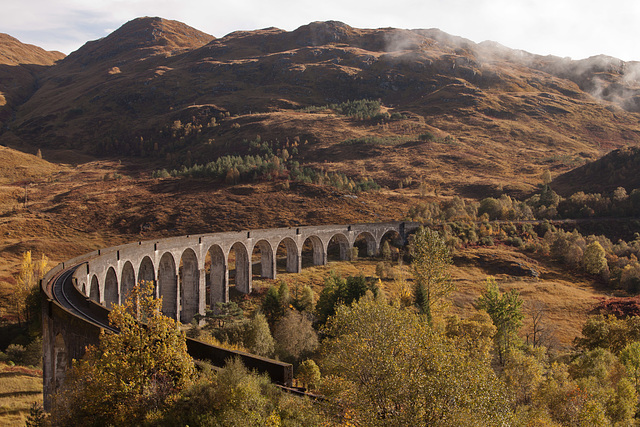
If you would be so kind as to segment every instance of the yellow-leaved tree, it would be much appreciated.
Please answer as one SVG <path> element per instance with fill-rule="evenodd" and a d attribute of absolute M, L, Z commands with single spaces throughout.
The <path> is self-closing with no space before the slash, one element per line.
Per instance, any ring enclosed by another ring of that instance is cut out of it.
<path fill-rule="evenodd" d="M 11 295 L 11 301 L 18 318 L 19 323 L 25 322 L 30 322 L 35 314 L 36 308 L 30 310 L 31 302 L 39 301 L 39 292 L 38 285 L 40 280 L 44 275 L 48 265 L 48 258 L 43 254 L 39 260 L 33 261 L 31 251 L 25 251 L 23 255 L 22 261 L 19 273 L 15 277 L 16 282 L 13 293 Z"/>
<path fill-rule="evenodd" d="M 89 347 L 83 359 L 76 362 L 68 373 L 61 389 L 54 398 L 52 416 L 55 425 L 76 425 L 93 426 L 116 425 L 142 425 L 146 417 L 163 407 L 167 402 L 192 381 L 195 371 L 193 359 L 188 355 L 184 331 L 180 331 L 175 321 L 160 312 L 162 300 L 154 298 L 153 283 L 147 282 L 135 286 L 122 306 L 114 306 L 109 316 L 110 325 L 119 330 L 119 333 L 103 332 L 98 346 Z"/>

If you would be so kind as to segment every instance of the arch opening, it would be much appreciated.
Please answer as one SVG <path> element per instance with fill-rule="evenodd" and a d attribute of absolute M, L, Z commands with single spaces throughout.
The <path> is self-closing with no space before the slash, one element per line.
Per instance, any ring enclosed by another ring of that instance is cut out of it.
<path fill-rule="evenodd" d="M 124 302 L 135 285 L 136 281 L 135 276 L 135 272 L 132 263 L 129 261 L 127 261 L 124 266 L 122 271 L 121 280 L 121 303 Z"/>
<path fill-rule="evenodd" d="M 338 233 L 333 236 L 328 243 L 327 248 L 327 257 L 328 261 L 344 261 L 349 260 L 349 255 L 350 245 L 348 239 L 342 233 Z"/>
<path fill-rule="evenodd" d="M 97 276 L 94 274 L 92 277 L 91 281 L 89 297 L 91 300 L 97 303 L 100 303 L 100 293 L 99 282 Z"/>
<path fill-rule="evenodd" d="M 297 273 L 300 271 L 298 248 L 293 239 L 287 237 L 280 242 L 277 248 L 276 255 L 276 264 L 278 272 Z"/>
<path fill-rule="evenodd" d="M 402 238 L 400 234 L 395 230 L 389 230 L 383 234 L 380 242 L 379 251 L 381 257 L 394 261 L 396 261 L 401 255 L 404 247 Z"/>
<path fill-rule="evenodd" d="M 361 232 L 356 238 L 354 242 L 354 247 L 357 248 L 359 257 L 373 257 L 377 255 L 377 243 L 375 237 L 371 233 L 367 232 Z"/>
<path fill-rule="evenodd" d="M 183 323 L 189 323 L 198 312 L 199 308 L 199 295 L 200 279 L 197 256 L 192 249 L 186 249 L 183 253 L 181 258 L 179 267 L 180 289 L 180 321 Z"/>
<path fill-rule="evenodd" d="M 228 258 L 229 274 L 229 288 L 245 294 L 251 293 L 251 265 L 246 247 L 241 242 L 236 242 L 231 248 Z"/>
<path fill-rule="evenodd" d="M 168 252 L 161 257 L 159 265 L 158 280 L 159 296 L 163 298 L 161 312 L 170 318 L 177 319 L 178 305 L 177 279 L 175 261 L 172 254 Z"/>
<path fill-rule="evenodd" d="M 157 288 L 155 270 L 153 262 L 149 256 L 145 256 L 141 262 L 138 271 L 138 282 L 154 282 L 154 288 Z M 156 296 L 158 296 L 157 289 L 156 290 Z"/>
<path fill-rule="evenodd" d="M 119 304 L 119 297 L 117 276 L 114 268 L 110 267 L 107 272 L 105 280 L 104 291 L 104 304 L 108 309 L 112 309 L 113 306 Z"/>
<path fill-rule="evenodd" d="M 326 263 L 326 257 L 324 252 L 324 248 L 322 242 L 320 238 L 316 236 L 310 236 L 304 241 L 302 249 L 302 267 L 305 268 L 310 266 L 314 266 L 323 265 Z"/>
<path fill-rule="evenodd" d="M 254 246 L 251 257 L 252 271 L 253 278 L 264 278 L 275 279 L 274 257 L 271 245 L 267 240 L 259 240 Z"/>
<path fill-rule="evenodd" d="M 223 251 L 220 246 L 214 245 L 209 250 L 205 259 L 205 267 L 207 280 L 205 289 L 206 301 L 207 306 L 212 309 L 218 301 L 224 303 L 229 301 L 229 279 L 226 259 Z"/>

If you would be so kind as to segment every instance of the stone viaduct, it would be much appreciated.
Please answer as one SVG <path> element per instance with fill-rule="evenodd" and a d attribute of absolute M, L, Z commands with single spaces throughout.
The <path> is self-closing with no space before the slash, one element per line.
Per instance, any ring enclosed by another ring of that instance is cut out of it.
<path fill-rule="evenodd" d="M 157 296 L 163 298 L 162 313 L 180 322 L 189 323 L 197 313 L 203 314 L 217 302 L 228 302 L 230 286 L 245 294 L 251 293 L 254 273 L 264 278 L 276 279 L 278 270 L 294 273 L 301 272 L 304 258 L 306 265 L 326 265 L 331 254 L 342 261 L 350 259 L 354 245 L 359 248 L 359 255 L 374 256 L 380 251 L 383 241 L 387 239 L 398 244 L 406 244 L 408 236 L 420 224 L 405 222 L 295 227 L 192 235 L 139 242 L 99 250 L 62 263 L 49 272 L 42 281 L 43 301 L 43 366 L 45 405 L 50 404 L 50 397 L 64 377 L 64 373 L 72 360 L 82 357 L 86 345 L 97 342 L 100 331 L 107 328 L 106 316 L 111 305 L 122 303 L 130 289 L 141 280 L 154 281 Z M 65 270 L 73 286 L 65 292 L 72 295 L 63 301 L 61 285 L 56 282 Z M 267 372 L 268 362 L 258 360 L 254 366 Z M 251 354 L 245 363 L 252 364 Z"/>

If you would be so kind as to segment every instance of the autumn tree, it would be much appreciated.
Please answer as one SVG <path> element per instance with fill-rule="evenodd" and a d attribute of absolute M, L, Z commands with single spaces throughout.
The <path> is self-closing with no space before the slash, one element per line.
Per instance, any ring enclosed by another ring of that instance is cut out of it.
<path fill-rule="evenodd" d="M 312 325 L 312 321 L 305 315 L 295 310 L 287 310 L 286 314 L 276 323 L 274 330 L 274 337 L 276 344 L 277 354 L 284 360 L 290 360 L 296 362 L 305 356 L 316 350 L 318 343 L 318 339 L 317 334 Z"/>
<path fill-rule="evenodd" d="M 504 363 L 506 354 L 515 345 L 518 340 L 518 331 L 522 324 L 523 317 L 522 308 L 523 302 L 518 292 L 514 289 L 505 293 L 501 293 L 493 277 L 489 277 L 486 281 L 487 287 L 486 291 L 475 301 L 478 308 L 487 312 L 496 328 L 496 332 L 494 339 L 497 350 L 500 363 Z"/>
<path fill-rule="evenodd" d="M 438 232 L 422 227 L 413 235 L 410 247 L 410 252 L 412 259 L 411 265 L 414 278 L 414 297 L 415 303 L 421 313 L 425 314 L 428 324 L 432 323 L 434 315 L 440 312 L 448 303 L 448 297 L 455 288 L 447 268 L 452 262 L 448 247 Z"/>
<path fill-rule="evenodd" d="M 628 344 L 620 353 L 619 358 L 627 370 L 627 373 L 633 381 L 637 393 L 640 393 L 640 342 L 635 341 Z"/>
<path fill-rule="evenodd" d="M 251 352 L 260 356 L 269 357 L 274 353 L 275 346 L 275 342 L 270 332 L 269 326 L 265 316 L 261 313 L 258 313 L 244 326 L 243 341 L 244 346 Z"/>
<path fill-rule="evenodd" d="M 271 383 L 267 375 L 260 375 L 246 368 L 239 359 L 230 359 L 224 368 L 215 370 L 206 368 L 198 380 L 184 390 L 160 413 L 146 425 L 173 426 L 213 426 L 246 427 L 281 426 L 328 426 L 328 422 L 311 400 L 283 392 Z"/>
<path fill-rule="evenodd" d="M 154 299 L 153 283 L 148 282 L 134 287 L 124 304 L 113 308 L 109 315 L 110 325 L 117 329 L 118 333 L 102 332 L 98 345 L 89 347 L 83 359 L 75 362 L 58 394 L 54 397 L 52 417 L 56 425 L 79 425 L 92 426 L 115 425 L 141 425 L 146 414 L 163 406 L 170 397 L 190 383 L 194 374 L 194 362 L 187 352 L 185 333 L 179 330 L 174 320 L 161 314 L 162 299 Z"/>
<path fill-rule="evenodd" d="M 468 354 L 425 322 L 414 310 L 401 308 L 368 294 L 350 306 L 340 305 L 325 326 L 324 332 L 329 338 L 323 341 L 321 365 L 323 378 L 321 390 L 336 411 L 336 416 L 347 413 L 353 418 L 348 421 L 352 425 L 375 426 L 446 426 L 454 425 L 477 426 L 506 425 L 513 423 L 509 396 L 504 391 L 504 386 L 487 363 L 483 363 Z"/>
<path fill-rule="evenodd" d="M 29 309 L 29 301 L 34 300 L 39 301 L 39 289 L 38 287 L 39 281 L 44 275 L 48 265 L 48 258 L 43 254 L 39 260 L 33 261 L 31 251 L 25 251 L 23 255 L 21 266 L 19 272 L 15 277 L 16 281 L 15 287 L 10 297 L 14 306 L 19 322 L 25 321 L 29 322 L 36 313 Z"/>
<path fill-rule="evenodd" d="M 584 251 L 583 260 L 583 266 L 585 271 L 590 274 L 602 274 L 607 269 L 607 265 L 606 254 L 604 249 L 598 241 L 594 241 L 588 245 Z"/>
<path fill-rule="evenodd" d="M 321 378 L 321 373 L 319 368 L 315 362 L 310 359 L 306 359 L 308 360 L 303 361 L 298 368 L 296 379 L 302 383 L 305 388 L 310 389 L 315 389 L 319 382 Z"/>

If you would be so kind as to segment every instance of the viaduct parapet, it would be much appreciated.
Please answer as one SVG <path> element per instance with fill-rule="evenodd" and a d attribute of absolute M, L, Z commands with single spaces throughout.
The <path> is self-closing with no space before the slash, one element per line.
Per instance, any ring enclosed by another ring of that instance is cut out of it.
<path fill-rule="evenodd" d="M 155 285 L 156 296 L 163 298 L 162 313 L 180 322 L 189 323 L 197 313 L 203 314 L 218 302 L 228 302 L 230 286 L 243 293 L 251 293 L 254 273 L 263 278 L 276 279 L 279 262 L 286 272 L 297 273 L 302 270 L 304 257 L 306 265 L 326 265 L 332 252 L 339 260 L 350 260 L 354 245 L 358 247 L 360 255 L 374 256 L 379 252 L 385 239 L 405 245 L 408 237 L 420 224 L 407 222 L 294 227 L 192 235 L 137 242 L 96 251 L 62 263 L 50 271 L 42 281 L 43 309 L 43 374 L 45 407 L 49 406 L 52 393 L 56 390 L 72 360 L 82 358 L 86 345 L 96 343 L 101 330 L 108 328 L 107 315 L 113 305 L 122 303 L 131 289 L 140 281 L 152 281 Z M 290 364 L 284 375 L 273 374 L 286 364 L 243 354 L 244 362 L 270 374 L 275 381 L 286 383 L 291 381 Z M 221 352 L 210 346 L 210 360 L 225 360 Z M 202 357 L 206 352 L 201 344 L 190 344 L 191 348 L 198 348 L 197 357 Z"/>

